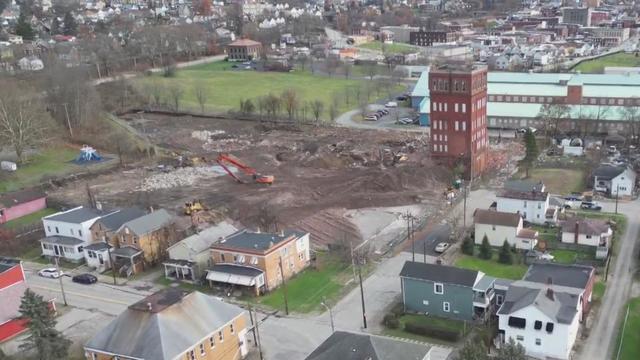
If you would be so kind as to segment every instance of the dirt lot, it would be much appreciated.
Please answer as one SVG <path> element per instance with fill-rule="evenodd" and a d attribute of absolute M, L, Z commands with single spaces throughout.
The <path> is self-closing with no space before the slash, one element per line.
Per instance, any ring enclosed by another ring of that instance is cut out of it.
<path fill-rule="evenodd" d="M 434 165 L 429 158 L 427 139 L 418 134 L 386 131 L 323 127 L 262 124 L 255 122 L 146 114 L 137 114 L 124 117 L 128 122 L 152 143 L 163 149 L 166 156 L 158 161 L 171 166 L 163 171 L 159 170 L 154 163 L 130 168 L 92 179 L 89 184 L 97 199 L 109 206 L 123 206 L 130 205 L 163 207 L 180 214 L 183 203 L 193 199 L 200 199 L 211 208 L 223 211 L 230 217 L 246 226 L 256 227 L 274 220 L 282 227 L 298 225 L 307 229 L 323 229 L 327 238 L 350 236 L 361 237 L 353 223 L 344 217 L 345 209 L 395 206 L 419 204 L 438 207 L 442 204 L 442 194 L 450 175 L 447 169 Z M 275 183 L 270 186 L 252 183 L 250 177 L 239 173 L 248 183 L 237 183 L 217 166 L 215 159 L 220 152 L 230 153 L 256 169 L 262 174 L 275 176 Z M 86 202 L 85 184 L 70 183 L 54 191 L 54 197 L 77 203 Z M 187 157 L 204 157 L 206 162 L 198 167 L 172 168 L 177 165 L 176 153 Z M 407 155 L 405 160 L 394 163 L 393 158 L 400 153 Z"/>

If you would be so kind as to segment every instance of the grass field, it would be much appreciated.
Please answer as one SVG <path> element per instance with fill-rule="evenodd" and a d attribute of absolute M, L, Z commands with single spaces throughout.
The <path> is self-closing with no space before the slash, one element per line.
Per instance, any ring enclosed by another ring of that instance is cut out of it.
<path fill-rule="evenodd" d="M 0 192 L 13 191 L 22 188 L 34 185 L 42 181 L 44 177 L 60 175 L 68 173 L 80 167 L 70 162 L 78 156 L 79 151 L 68 147 L 61 146 L 52 148 L 44 149 L 38 153 L 28 158 L 26 163 L 19 166 L 17 171 L 13 173 L 0 176 Z"/>
<path fill-rule="evenodd" d="M 592 252 L 588 252 L 569 250 L 564 250 L 558 249 L 556 250 L 551 250 L 550 252 L 554 257 L 554 262 L 565 264 L 573 264 L 577 262 L 575 261 L 582 260 L 594 260 L 596 255 Z"/>
<path fill-rule="evenodd" d="M 25 226 L 31 225 L 35 223 L 40 222 L 42 217 L 53 214 L 58 211 L 52 209 L 46 208 L 32 214 L 27 215 L 17 219 L 12 220 L 1 225 L 0 226 L 9 229 L 18 229 Z"/>
<path fill-rule="evenodd" d="M 397 43 L 388 44 L 384 44 L 379 41 L 374 41 L 366 43 L 359 45 L 360 49 L 361 48 L 378 51 L 382 51 L 390 53 L 399 53 L 404 54 L 409 53 L 413 53 L 417 52 L 416 47 L 405 44 Z"/>
<path fill-rule="evenodd" d="M 606 288 L 606 283 L 603 282 L 599 280 L 600 281 L 595 282 L 592 292 L 592 296 L 594 301 L 598 301 L 601 300 L 604 295 Z"/>
<path fill-rule="evenodd" d="M 465 255 L 461 255 L 455 263 L 455 266 L 462 268 L 481 271 L 488 275 L 501 278 L 517 280 L 521 279 L 527 269 L 527 265 L 517 264 L 510 265 L 502 264 L 497 262 L 497 252 L 495 252 L 492 260 L 486 260 L 473 256 Z"/>
<path fill-rule="evenodd" d="M 635 67 L 640 66 L 640 58 L 633 53 L 629 54 L 621 52 L 582 62 L 573 68 L 572 70 L 580 71 L 584 73 L 603 73 L 606 66 L 631 67 Z"/>
<path fill-rule="evenodd" d="M 582 170 L 574 169 L 541 168 L 540 168 L 534 168 L 529 171 L 530 180 L 537 181 L 543 181 L 548 191 L 554 194 L 568 194 L 572 192 L 579 192 L 583 191 L 585 187 L 584 180 L 584 173 Z"/>
<path fill-rule="evenodd" d="M 257 109 L 256 99 L 271 93 L 278 96 L 288 89 L 293 89 L 299 97 L 302 103 L 318 99 L 324 103 L 324 114 L 323 118 L 327 118 L 329 106 L 338 98 L 338 109 L 342 112 L 358 107 L 354 98 L 348 106 L 344 100 L 344 93 L 365 84 L 365 80 L 346 79 L 342 77 L 316 76 L 306 71 L 294 71 L 289 73 L 275 72 L 259 72 L 251 70 L 235 70 L 231 67 L 234 63 L 224 62 L 209 63 L 179 70 L 174 78 L 165 78 L 160 75 L 141 77 L 136 80 L 145 92 L 145 88 L 155 86 L 155 82 L 167 89 L 177 83 L 184 92 L 180 107 L 199 111 L 200 107 L 195 92 L 196 84 L 201 83 L 205 86 L 206 102 L 205 110 L 212 111 L 219 111 L 238 110 L 240 101 L 244 99 L 253 99 Z"/>
<path fill-rule="evenodd" d="M 635 298 L 630 300 L 628 304 L 629 308 L 629 315 L 625 326 L 623 317 L 620 327 L 616 349 L 616 352 L 620 346 L 620 356 L 616 359 L 623 360 L 634 360 L 638 359 L 638 354 L 640 354 L 640 298 Z M 625 316 L 626 312 L 626 306 L 622 315 Z M 620 345 L 620 340 L 623 343 Z"/>

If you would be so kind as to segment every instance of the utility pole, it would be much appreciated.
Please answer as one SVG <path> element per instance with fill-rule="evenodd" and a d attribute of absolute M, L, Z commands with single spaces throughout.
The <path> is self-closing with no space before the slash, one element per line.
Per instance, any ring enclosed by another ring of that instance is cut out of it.
<path fill-rule="evenodd" d="M 323 296 L 323 302 L 322 300 L 321 305 L 325 307 L 328 310 L 330 318 L 330 321 L 332 333 L 336 332 L 335 331 L 334 323 L 333 318 L 332 311 L 331 307 L 326 304 L 326 298 L 325 300 Z"/>
<path fill-rule="evenodd" d="M 616 193 L 615 210 L 615 214 L 618 214 L 618 207 L 619 191 L 619 183 L 617 186 Z"/>
<path fill-rule="evenodd" d="M 284 297 L 284 302 L 286 315 L 289 315 L 288 301 L 288 297 L 286 283 L 285 276 L 283 270 L 282 258 L 280 257 L 279 261 L 279 265 L 282 278 L 283 293 Z"/>
<path fill-rule="evenodd" d="M 73 138 L 73 134 L 72 127 L 71 127 L 69 115 L 67 107 L 67 103 L 63 103 L 64 107 L 66 116 L 67 123 L 71 138 Z"/>
<path fill-rule="evenodd" d="M 258 347 L 259 352 L 260 360 L 264 360 L 261 345 L 261 343 L 259 331 L 259 325 L 260 321 L 258 317 L 258 315 L 256 312 L 255 317 L 254 334 L 254 338 Z M 250 312 L 250 316 L 251 314 L 251 306 L 249 310 Z"/>
<path fill-rule="evenodd" d="M 362 309 L 363 323 L 363 328 L 366 329 L 367 327 L 367 323 L 365 305 L 364 294 L 362 280 L 361 271 L 361 267 L 359 263 L 358 268 L 358 274 L 360 286 L 361 300 Z"/>
<path fill-rule="evenodd" d="M 115 269 L 115 264 L 114 264 L 110 249 L 111 247 L 107 241 L 107 250 L 109 259 L 109 263 L 110 265 L 113 278 L 113 281 L 114 285 L 117 285 Z"/>
<path fill-rule="evenodd" d="M 426 240 L 423 244 L 424 248 L 423 249 L 424 263 L 427 263 L 427 253 L 426 255 L 427 249 L 427 245 Z"/>
<path fill-rule="evenodd" d="M 466 228 L 466 222 L 467 202 L 467 186 L 463 179 L 462 182 L 464 195 L 463 200 L 463 228 Z"/>
<path fill-rule="evenodd" d="M 408 210 L 404 216 L 403 214 L 403 218 L 407 221 L 407 241 L 411 241 L 412 251 L 412 261 L 416 262 L 415 261 L 415 243 L 413 240 L 413 233 L 412 229 L 413 221 L 413 216 Z"/>
<path fill-rule="evenodd" d="M 252 303 L 248 302 L 248 309 L 250 317 L 250 321 L 253 328 L 253 332 L 254 342 L 256 345 L 257 347 L 258 343 L 257 340 L 256 329 L 257 325 L 255 324 L 253 315 L 252 310 L 251 304 Z"/>
<path fill-rule="evenodd" d="M 59 261 L 57 256 L 54 257 L 56 267 L 56 271 L 58 275 L 58 278 L 60 286 L 64 304 L 64 306 L 68 306 L 62 280 L 62 277 L 60 271 L 59 265 Z"/>

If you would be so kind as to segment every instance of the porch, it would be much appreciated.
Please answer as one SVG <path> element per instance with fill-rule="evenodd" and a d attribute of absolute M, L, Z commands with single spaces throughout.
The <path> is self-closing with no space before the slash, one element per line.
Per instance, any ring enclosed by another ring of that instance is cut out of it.
<path fill-rule="evenodd" d="M 143 252 L 135 247 L 129 246 L 125 246 L 111 251 L 111 256 L 112 254 L 114 265 L 114 269 L 119 275 L 128 277 L 134 274 L 144 271 L 144 267 Z"/>
<path fill-rule="evenodd" d="M 197 273 L 196 269 L 197 263 L 185 260 L 179 260 L 169 259 L 163 263 L 165 275 L 167 279 L 182 281 L 193 283 L 199 282 L 196 273 Z"/>
<path fill-rule="evenodd" d="M 231 264 L 217 264 L 207 271 L 206 279 L 209 281 L 209 285 L 212 286 L 216 283 L 226 284 L 232 287 L 238 286 L 242 288 L 252 290 L 256 295 L 260 295 L 261 290 L 263 290 L 265 282 L 264 272 L 262 270 L 255 268 L 246 266 Z"/>
<path fill-rule="evenodd" d="M 84 241 L 76 238 L 63 236 L 49 236 L 51 237 L 46 237 L 40 240 L 43 255 L 47 257 L 59 257 L 69 261 L 78 263 L 84 261 L 84 256 L 83 249 Z"/>

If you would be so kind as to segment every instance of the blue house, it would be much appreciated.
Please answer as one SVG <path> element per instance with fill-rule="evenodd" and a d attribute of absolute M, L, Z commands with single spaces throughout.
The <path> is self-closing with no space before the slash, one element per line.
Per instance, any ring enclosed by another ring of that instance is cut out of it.
<path fill-rule="evenodd" d="M 419 313 L 452 319 L 470 321 L 478 319 L 484 320 L 492 313 L 494 306 L 494 285 L 496 278 L 488 276 L 481 272 L 448 266 L 406 261 L 400 274 L 402 295 L 405 313 Z"/>
<path fill-rule="evenodd" d="M 415 86 L 412 91 L 411 96 L 411 105 L 413 109 L 419 112 L 419 120 L 421 126 L 429 126 L 430 122 L 429 118 L 430 110 L 430 99 L 428 82 L 429 78 L 429 71 L 424 71 L 420 76 Z"/>

